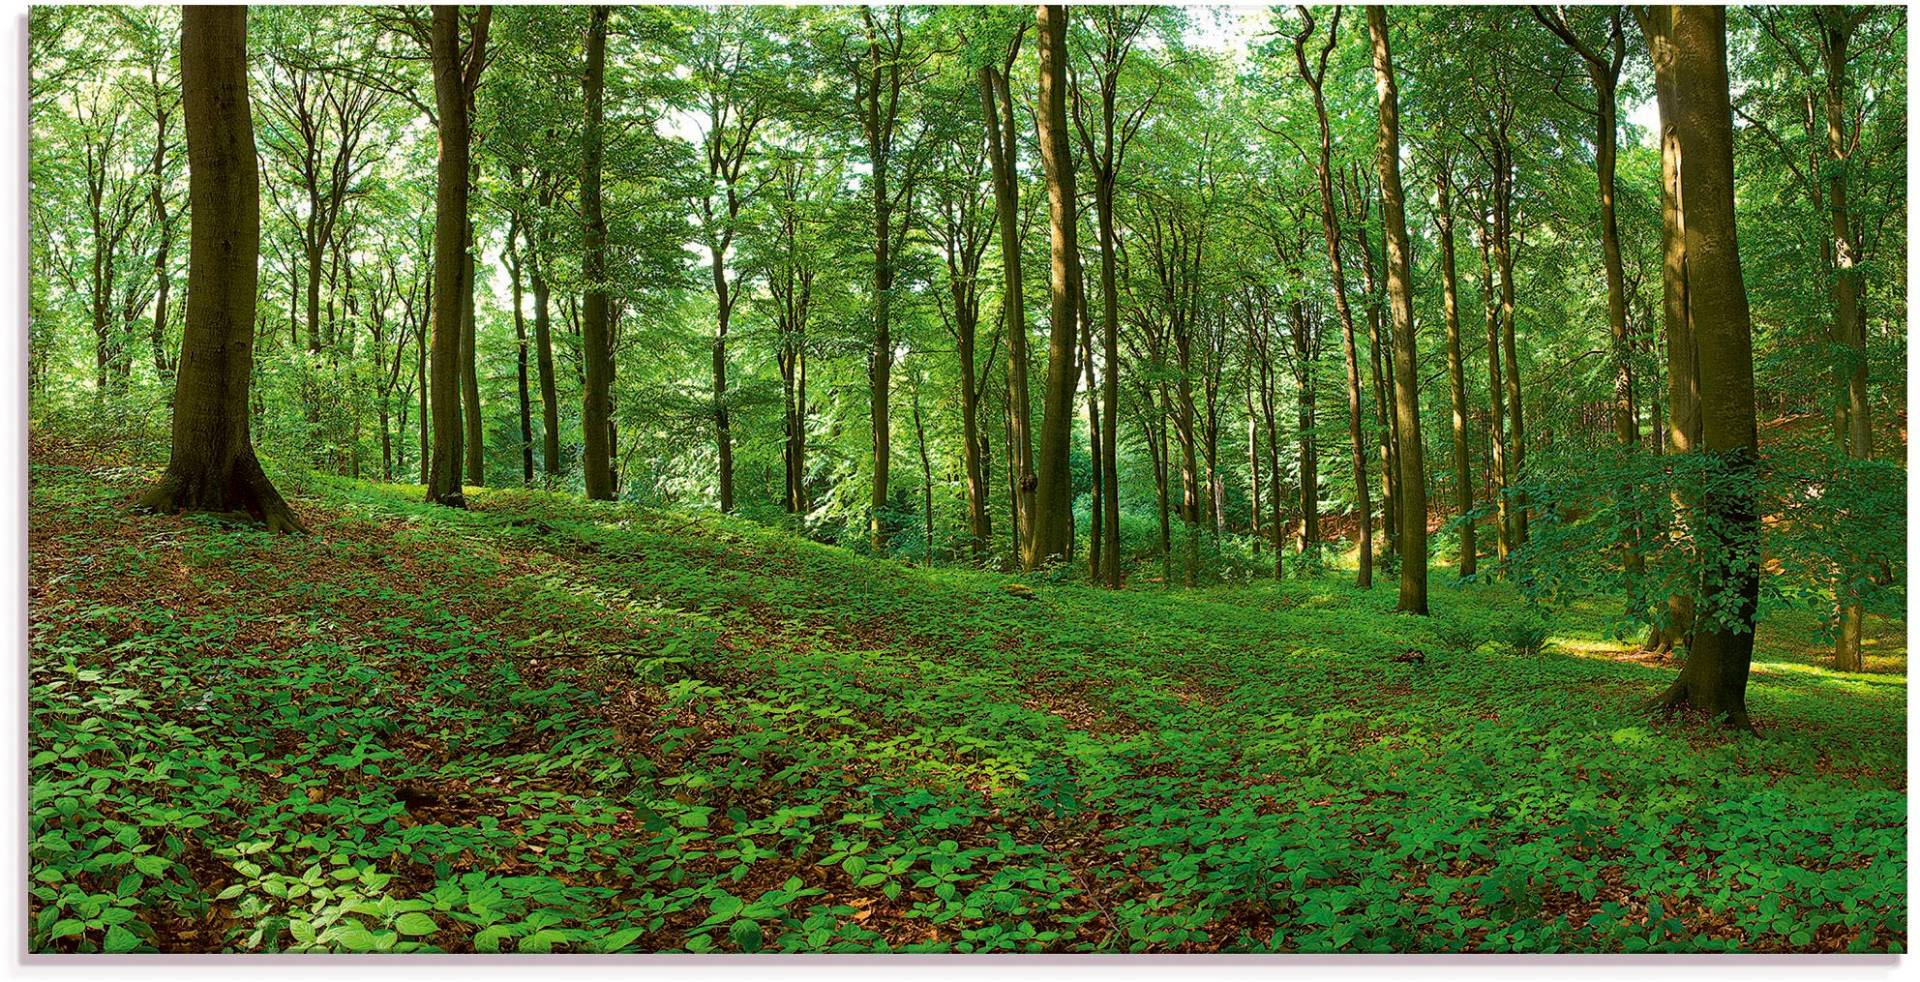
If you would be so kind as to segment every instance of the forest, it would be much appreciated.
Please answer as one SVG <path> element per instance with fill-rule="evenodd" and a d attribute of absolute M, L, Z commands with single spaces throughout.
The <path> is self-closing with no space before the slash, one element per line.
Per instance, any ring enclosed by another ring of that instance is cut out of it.
<path fill-rule="evenodd" d="M 1906 939 L 1906 23 L 1902 6 L 35 6 L 29 20 L 28 948 L 58 952 L 1903 952 Z"/>

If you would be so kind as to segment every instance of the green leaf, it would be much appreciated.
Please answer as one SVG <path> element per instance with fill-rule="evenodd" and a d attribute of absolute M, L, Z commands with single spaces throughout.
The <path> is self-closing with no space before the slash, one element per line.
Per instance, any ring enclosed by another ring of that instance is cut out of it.
<path fill-rule="evenodd" d="M 752 920 L 742 919 L 734 922 L 729 929 L 729 937 L 740 950 L 747 953 L 759 952 L 764 940 L 763 931 L 759 924 Z"/>
<path fill-rule="evenodd" d="M 134 950 L 141 945 L 139 937 L 122 925 L 114 925 L 107 931 L 103 944 L 102 950 L 106 953 L 113 954 L 126 953 Z"/>
<path fill-rule="evenodd" d="M 438 931 L 438 926 L 430 916 L 417 912 L 411 912 L 400 915 L 393 924 L 394 929 L 403 935 L 416 936 L 430 935 Z"/>

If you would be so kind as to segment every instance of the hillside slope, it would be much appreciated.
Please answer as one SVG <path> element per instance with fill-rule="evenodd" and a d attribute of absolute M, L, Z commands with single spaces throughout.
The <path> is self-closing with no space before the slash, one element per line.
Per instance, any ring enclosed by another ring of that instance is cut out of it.
<path fill-rule="evenodd" d="M 739 522 L 505 490 L 475 491 L 469 513 L 419 505 L 417 489 L 326 481 L 292 496 L 313 535 L 280 538 L 206 517 L 136 517 L 125 509 L 148 470 L 39 448 L 32 467 L 30 945 L 35 950 L 1286 950 L 1899 950 L 1905 945 L 1905 675 L 1839 675 L 1778 655 L 1765 634 L 1749 704 L 1765 740 L 1638 714 L 1673 668 L 1621 659 L 1578 614 L 1557 615 L 1545 653 L 1516 655 L 1506 639 L 1519 606 L 1502 586 L 1435 587 L 1431 622 L 1392 615 L 1390 588 L 1364 594 L 1330 580 L 1202 591 L 1103 590 L 864 558 Z M 1905 671 L 1899 624 L 1885 630 L 1879 666 Z"/>

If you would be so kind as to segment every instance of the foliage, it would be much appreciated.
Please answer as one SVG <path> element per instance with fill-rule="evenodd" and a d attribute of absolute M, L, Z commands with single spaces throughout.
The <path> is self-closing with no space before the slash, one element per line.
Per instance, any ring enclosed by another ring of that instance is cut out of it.
<path fill-rule="evenodd" d="M 420 505 L 410 490 L 316 475 L 293 499 L 313 536 L 278 539 L 215 517 L 132 517 L 123 502 L 152 472 L 36 431 L 30 676 L 29 943 L 33 950 L 633 951 L 1901 951 L 1905 944 L 1904 677 L 1814 669 L 1793 628 L 1763 626 L 1751 701 L 1764 741 L 1642 717 L 1631 707 L 1672 672 L 1622 659 L 1599 637 L 1610 614 L 1594 603 L 1556 605 L 1544 648 L 1522 655 L 1514 638 L 1543 624 L 1505 584 L 1437 588 L 1431 621 L 1393 615 L 1391 591 L 1360 592 L 1332 577 L 1216 589 L 1108 591 L 858 557 L 745 522 L 516 490 L 477 490 L 471 512 Z M 1901 627 L 1877 636 L 1876 665 L 1900 665 Z"/>

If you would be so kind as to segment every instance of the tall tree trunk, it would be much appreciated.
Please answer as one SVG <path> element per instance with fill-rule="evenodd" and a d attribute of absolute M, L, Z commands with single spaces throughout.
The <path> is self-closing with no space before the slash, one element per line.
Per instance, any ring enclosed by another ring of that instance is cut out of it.
<path fill-rule="evenodd" d="M 882 81 L 891 75 L 890 93 L 898 93 L 899 66 L 887 64 L 870 8 L 864 11 L 868 39 L 867 71 L 871 73 L 864 110 L 864 125 L 871 169 L 869 188 L 873 212 L 873 342 L 869 365 L 869 383 L 872 454 L 869 541 L 874 553 L 884 552 L 888 534 L 884 517 L 888 506 L 891 453 L 890 393 L 894 346 L 891 336 L 890 303 L 894 279 L 891 221 L 892 201 L 888 181 L 894 119 L 889 115 L 892 103 L 880 93 Z M 883 100 L 889 103 L 888 111 L 881 110 Z"/>
<path fill-rule="evenodd" d="M 1666 432 L 1667 454 L 1680 455 L 1696 451 L 1701 446 L 1702 428 L 1699 380 L 1700 366 L 1690 308 L 1682 181 L 1682 151 L 1679 128 L 1681 94 L 1677 89 L 1671 29 L 1671 6 L 1649 5 L 1635 10 L 1649 44 L 1661 130 L 1661 166 L 1663 331 L 1667 354 L 1668 425 Z M 1665 611 L 1657 615 L 1645 647 L 1654 652 L 1669 652 L 1692 637 L 1694 621 L 1694 592 L 1677 590 L 1669 595 Z M 1675 535 L 1687 535 L 1692 521 L 1692 501 L 1678 488 L 1673 495 Z"/>
<path fill-rule="evenodd" d="M 1496 556 L 1502 567 L 1506 564 L 1513 545 L 1509 470 L 1507 464 L 1506 437 L 1505 390 L 1500 353 L 1500 316 L 1491 258 L 1491 230 L 1483 221 L 1480 226 L 1481 290 L 1486 325 L 1490 415 L 1489 432 L 1490 452 L 1489 457 L 1490 491 L 1495 507 Z"/>
<path fill-rule="evenodd" d="M 1265 463 L 1270 487 L 1268 498 L 1271 511 L 1269 526 L 1274 562 L 1274 579 L 1280 580 L 1284 573 L 1285 534 L 1283 483 L 1279 465 L 1279 436 L 1277 418 L 1278 413 L 1275 388 L 1275 374 L 1270 354 L 1272 320 L 1270 309 L 1262 328 L 1268 332 L 1268 341 L 1262 345 L 1263 357 L 1258 360 L 1258 390 L 1260 414 L 1265 427 L 1266 445 Z"/>
<path fill-rule="evenodd" d="M 1617 134 L 1617 84 L 1626 53 L 1621 11 L 1617 7 L 1610 9 L 1608 49 L 1605 54 L 1581 41 L 1563 12 L 1535 6 L 1534 15 L 1580 56 L 1587 69 L 1596 97 L 1596 184 L 1600 209 L 1603 262 L 1607 284 L 1610 344 L 1614 380 L 1613 421 L 1617 441 L 1630 452 L 1639 446 L 1639 429 L 1635 407 L 1630 337 L 1627 326 L 1627 303 L 1615 205 L 1615 182 Z M 1623 566 L 1630 577 L 1638 577 L 1645 567 L 1640 547 L 1629 528 L 1622 550 Z"/>
<path fill-rule="evenodd" d="M 153 159 L 154 185 L 150 200 L 157 237 L 153 265 L 155 288 L 153 313 L 150 336 L 157 377 L 163 382 L 172 382 L 173 361 L 168 352 L 166 330 L 169 311 L 171 280 L 168 268 L 172 244 L 171 223 L 166 202 L 164 174 L 169 113 L 156 112 L 157 133 Z"/>
<path fill-rule="evenodd" d="M 427 324 L 423 323 L 416 337 L 416 390 L 419 406 L 417 417 L 418 430 L 420 482 L 423 487 L 431 487 L 431 454 L 432 448 L 430 434 L 429 391 L 427 351 Z M 431 295 L 427 304 L 431 306 Z"/>
<path fill-rule="evenodd" d="M 523 484 L 532 485 L 535 472 L 531 414 L 531 398 L 529 381 L 528 344 L 523 307 L 522 266 L 516 245 L 517 219 L 508 230 L 506 250 L 509 270 L 516 346 L 517 392 L 518 397 L 523 471 Z"/>
<path fill-rule="evenodd" d="M 1025 315 L 1018 195 L 1017 146 L 1014 110 L 1005 72 L 986 65 L 979 70 L 979 85 L 985 118 L 989 160 L 993 182 L 1003 274 L 1002 305 L 1008 352 L 1007 366 L 1009 475 L 1015 552 L 1019 553 L 1029 533 L 1033 492 L 1038 483 L 1033 471 L 1027 321 Z M 1019 47 L 1017 38 L 1008 55 L 1008 66 Z"/>
<path fill-rule="evenodd" d="M 991 540 L 991 522 L 988 510 L 988 491 L 985 470 L 987 459 L 979 419 L 979 384 L 977 378 L 976 352 L 978 305 L 963 303 L 957 285 L 955 291 L 957 331 L 957 353 L 960 365 L 960 389 L 970 554 L 976 562 L 985 555 Z"/>
<path fill-rule="evenodd" d="M 1289 305 L 1289 323 L 1294 346 L 1297 369 L 1296 386 L 1296 418 L 1298 438 L 1301 521 L 1299 548 L 1302 554 L 1317 553 L 1320 541 L 1317 412 L 1315 353 L 1316 346 L 1311 343 L 1305 304 L 1296 300 Z"/>
<path fill-rule="evenodd" d="M 1118 388 L 1119 363 L 1118 346 L 1118 299 L 1116 246 L 1112 180 L 1101 181 L 1102 193 L 1095 196 L 1101 265 L 1104 371 L 1102 398 L 1106 423 L 1098 453 L 1107 482 L 1107 490 L 1102 499 L 1106 526 L 1109 530 L 1099 577 L 1109 587 L 1118 589 L 1122 584 L 1120 568 L 1120 518 L 1117 476 Z M 1112 114 L 1109 108 L 1107 146 L 1113 146 Z"/>
<path fill-rule="evenodd" d="M 427 500 L 454 507 L 465 507 L 460 467 L 462 428 L 459 373 L 465 285 L 464 236 L 468 196 L 470 135 L 460 60 L 459 8 L 443 6 L 433 8 L 430 42 L 439 134 L 439 155 L 435 203 L 433 333 L 431 372 L 431 398 L 433 437 Z"/>
<path fill-rule="evenodd" d="M 727 404 L 726 347 L 732 307 L 732 299 L 724 265 L 724 251 L 715 249 L 712 258 L 712 277 L 716 296 L 717 326 L 711 352 L 713 388 L 713 413 L 718 463 L 718 483 L 719 507 L 722 512 L 731 512 L 734 507 L 734 464 L 729 409 Z"/>
<path fill-rule="evenodd" d="M 1507 467 L 1510 487 L 1525 478 L 1525 442 L 1524 413 L 1516 349 L 1514 258 L 1512 252 L 1514 168 L 1510 144 L 1503 126 L 1496 134 L 1495 217 L 1493 248 L 1500 280 L 1501 351 L 1503 356 L 1506 405 L 1510 426 Z M 1516 494 L 1512 503 L 1512 537 L 1514 545 L 1523 545 L 1528 539 L 1528 504 L 1524 494 Z"/>
<path fill-rule="evenodd" d="M 527 235 L 530 284 L 533 300 L 533 322 L 536 363 L 542 406 L 542 466 L 548 481 L 558 477 L 561 469 L 560 455 L 557 383 L 553 355 L 550 315 L 550 288 L 544 272 L 544 254 L 541 247 L 536 245 L 533 233 L 529 228 Z"/>
<path fill-rule="evenodd" d="M 1034 517 L 1023 565 L 1030 570 L 1065 556 L 1072 545 L 1071 480 L 1069 453 L 1077 371 L 1074 362 L 1077 346 L 1075 324 L 1080 277 L 1076 239 L 1075 184 L 1066 114 L 1067 70 L 1067 8 L 1062 5 L 1040 5 L 1036 11 L 1040 72 L 1038 128 L 1040 148 L 1049 200 L 1051 300 L 1049 358 L 1034 501 Z"/>
<path fill-rule="evenodd" d="M 474 282 L 476 277 L 473 223 L 469 215 L 464 225 L 463 238 L 464 265 L 460 345 L 463 437 L 463 449 L 467 484 L 478 486 L 485 485 L 484 444 L 484 421 L 482 416 L 477 377 L 477 365 Z"/>
<path fill-rule="evenodd" d="M 934 521 L 931 479 L 931 466 L 919 396 L 919 383 L 917 379 L 911 391 L 911 407 L 915 429 L 917 448 L 922 470 L 924 541 L 925 550 L 923 561 L 930 566 L 934 559 Z"/>
<path fill-rule="evenodd" d="M 184 9 L 181 48 L 181 75 L 188 150 L 191 229 L 187 307 L 181 358 L 176 376 L 169 464 L 158 483 L 138 499 L 143 509 L 172 513 L 184 510 L 221 512 L 245 510 L 274 531 L 300 531 L 299 523 L 260 466 L 251 444 L 249 404 L 259 253 L 259 177 L 247 85 L 246 8 L 241 6 L 197 6 Z"/>
<path fill-rule="evenodd" d="M 1759 522 L 1753 488 L 1758 463 L 1750 316 L 1740 265 L 1735 224 L 1732 126 L 1726 63 L 1724 8 L 1675 6 L 1669 11 L 1678 125 L 1684 163 L 1681 174 L 1689 311 L 1699 356 L 1703 450 L 1726 475 L 1701 496 L 1708 561 L 1703 571 L 1702 596 L 1717 598 L 1711 615 L 1700 620 L 1684 667 L 1662 701 L 1666 708 L 1692 707 L 1723 719 L 1730 727 L 1751 730 L 1744 697 L 1752 656 L 1759 581 Z"/>
<path fill-rule="evenodd" d="M 1843 455 L 1864 461 L 1872 458 L 1871 422 L 1867 397 L 1867 370 L 1864 323 L 1860 308 L 1859 242 L 1850 206 L 1850 143 L 1846 128 L 1846 72 L 1852 35 L 1864 12 L 1843 7 L 1816 9 L 1824 80 L 1824 103 L 1828 151 L 1826 200 L 1831 229 L 1835 315 L 1832 341 L 1848 354 L 1837 376 L 1836 440 Z M 1864 611 L 1851 584 L 1862 572 L 1845 563 L 1835 586 L 1840 615 L 1835 646 L 1835 667 L 1843 671 L 1861 671 L 1863 664 L 1861 645 Z"/>
<path fill-rule="evenodd" d="M 606 270 L 606 225 L 602 210 L 603 100 L 608 7 L 590 8 L 584 86 L 585 122 L 580 204 L 584 225 L 582 340 L 585 368 L 585 387 L 583 417 L 585 492 L 588 499 L 613 500 L 615 496 L 612 455 L 610 394 L 614 370 L 608 316 Z"/>
<path fill-rule="evenodd" d="M 1367 309 L 1367 330 L 1370 370 L 1369 379 L 1374 405 L 1382 480 L 1381 499 L 1381 519 L 1385 533 L 1384 551 L 1388 554 L 1396 553 L 1399 528 L 1397 505 L 1397 465 L 1394 455 L 1395 442 L 1394 433 L 1395 420 L 1390 403 L 1389 387 L 1391 376 L 1389 341 L 1383 341 L 1380 280 L 1376 274 L 1367 227 L 1362 221 L 1357 230 L 1362 261 L 1363 291 Z"/>
<path fill-rule="evenodd" d="M 1387 288 L 1393 319 L 1395 440 L 1395 457 L 1401 469 L 1397 489 L 1401 526 L 1399 548 L 1401 558 L 1399 611 L 1427 615 L 1427 511 L 1423 447 L 1420 427 L 1417 356 L 1412 313 L 1411 259 L 1405 220 L 1404 194 L 1400 175 L 1398 99 L 1384 6 L 1367 7 L 1379 103 L 1378 165 L 1381 178 L 1381 202 L 1387 252 Z"/>
<path fill-rule="evenodd" d="M 1101 451 L 1103 445 L 1099 390 L 1093 367 L 1094 355 L 1092 325 L 1083 285 L 1078 300 L 1081 340 L 1084 353 L 1083 366 L 1088 397 L 1089 446 L 1091 463 L 1090 531 L 1088 557 L 1090 582 L 1102 582 L 1102 564 L 1105 551 L 1105 502 L 1109 494 L 1105 463 Z"/>
<path fill-rule="evenodd" d="M 1477 571 L 1477 548 L 1475 523 L 1473 519 L 1473 486 L 1469 447 L 1467 397 L 1460 334 L 1452 193 L 1451 161 L 1443 158 L 1434 169 L 1437 195 L 1436 222 L 1439 239 L 1451 411 L 1452 458 L 1457 512 L 1460 521 L 1458 571 L 1462 578 L 1473 577 Z"/>

